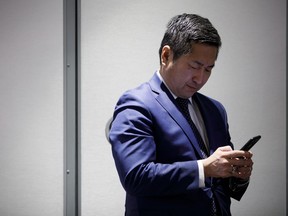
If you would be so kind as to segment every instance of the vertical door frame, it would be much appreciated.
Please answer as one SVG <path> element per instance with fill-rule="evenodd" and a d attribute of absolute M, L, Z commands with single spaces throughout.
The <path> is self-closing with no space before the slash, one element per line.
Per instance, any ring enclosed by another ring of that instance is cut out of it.
<path fill-rule="evenodd" d="M 80 132 L 80 61 L 80 0 L 64 0 L 63 4 L 64 14 L 64 216 L 80 216 L 81 212 L 81 182 L 80 155 L 81 151 Z"/>

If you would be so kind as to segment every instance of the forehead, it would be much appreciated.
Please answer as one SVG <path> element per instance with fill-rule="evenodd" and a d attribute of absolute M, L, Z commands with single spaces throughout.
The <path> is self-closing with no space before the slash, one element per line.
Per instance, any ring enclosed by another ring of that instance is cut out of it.
<path fill-rule="evenodd" d="M 217 58 L 218 52 L 218 48 L 215 46 L 204 44 L 193 44 L 191 49 L 192 51 L 188 54 L 184 56 L 188 61 L 195 62 L 199 63 L 203 65 L 213 65 L 215 62 Z"/>

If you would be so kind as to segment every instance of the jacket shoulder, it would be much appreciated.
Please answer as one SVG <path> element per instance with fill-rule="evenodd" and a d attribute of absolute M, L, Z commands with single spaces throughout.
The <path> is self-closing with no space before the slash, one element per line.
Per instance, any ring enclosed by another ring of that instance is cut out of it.
<path fill-rule="evenodd" d="M 202 102 L 206 107 L 208 106 L 212 108 L 216 108 L 224 121 L 227 121 L 227 114 L 225 108 L 222 103 L 217 100 L 207 96 L 200 93 L 197 93 L 197 97 L 200 102 L 201 100 L 201 104 Z"/>

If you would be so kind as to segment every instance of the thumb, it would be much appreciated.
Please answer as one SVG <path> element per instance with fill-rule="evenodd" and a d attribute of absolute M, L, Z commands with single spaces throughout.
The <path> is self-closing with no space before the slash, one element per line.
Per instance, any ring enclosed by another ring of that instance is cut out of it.
<path fill-rule="evenodd" d="M 232 146 L 226 145 L 228 146 L 224 146 L 217 148 L 221 151 L 230 151 L 234 150 L 230 147 Z"/>

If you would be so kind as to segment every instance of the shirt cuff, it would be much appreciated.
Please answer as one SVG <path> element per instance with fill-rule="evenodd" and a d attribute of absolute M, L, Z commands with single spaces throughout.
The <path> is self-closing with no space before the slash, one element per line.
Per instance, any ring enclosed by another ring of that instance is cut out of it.
<path fill-rule="evenodd" d="M 205 186 L 205 180 L 204 169 L 203 164 L 201 160 L 199 160 L 197 161 L 199 173 L 199 188 L 204 188 Z"/>

